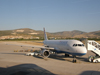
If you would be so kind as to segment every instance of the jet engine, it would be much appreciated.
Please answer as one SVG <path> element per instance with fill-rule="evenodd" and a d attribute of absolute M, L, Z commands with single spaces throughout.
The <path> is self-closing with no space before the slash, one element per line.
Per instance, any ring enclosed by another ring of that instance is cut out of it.
<path fill-rule="evenodd" d="M 49 50 L 41 50 L 41 55 L 44 57 L 49 57 L 50 55 L 50 54 Z"/>

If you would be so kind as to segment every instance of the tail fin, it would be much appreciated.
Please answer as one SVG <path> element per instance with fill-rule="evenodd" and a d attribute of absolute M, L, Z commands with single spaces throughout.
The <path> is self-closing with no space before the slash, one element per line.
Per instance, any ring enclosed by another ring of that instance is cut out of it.
<path fill-rule="evenodd" d="M 48 40 L 47 37 L 45 30 L 45 28 L 43 28 L 44 30 L 44 40 Z"/>

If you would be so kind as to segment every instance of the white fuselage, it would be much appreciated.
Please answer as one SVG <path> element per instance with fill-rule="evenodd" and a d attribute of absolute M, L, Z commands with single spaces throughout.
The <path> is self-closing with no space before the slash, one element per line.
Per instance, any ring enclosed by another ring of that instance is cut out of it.
<path fill-rule="evenodd" d="M 44 45 L 49 46 L 47 47 L 51 47 L 58 51 L 60 53 L 66 53 L 79 56 L 85 55 L 87 52 L 86 48 L 83 44 L 83 43 L 77 40 L 44 40 Z"/>

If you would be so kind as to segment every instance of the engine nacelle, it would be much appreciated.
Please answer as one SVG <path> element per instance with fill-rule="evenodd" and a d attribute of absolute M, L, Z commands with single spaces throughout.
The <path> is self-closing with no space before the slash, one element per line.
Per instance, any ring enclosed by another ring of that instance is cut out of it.
<path fill-rule="evenodd" d="M 49 50 L 41 50 L 41 55 L 44 57 L 49 57 L 50 55 L 50 54 Z"/>

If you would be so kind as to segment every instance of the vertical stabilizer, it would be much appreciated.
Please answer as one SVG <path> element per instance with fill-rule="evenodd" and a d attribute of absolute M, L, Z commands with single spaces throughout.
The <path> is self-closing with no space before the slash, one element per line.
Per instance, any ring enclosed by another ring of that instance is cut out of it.
<path fill-rule="evenodd" d="M 48 40 L 47 37 L 45 30 L 45 27 L 44 29 L 44 40 Z"/>

